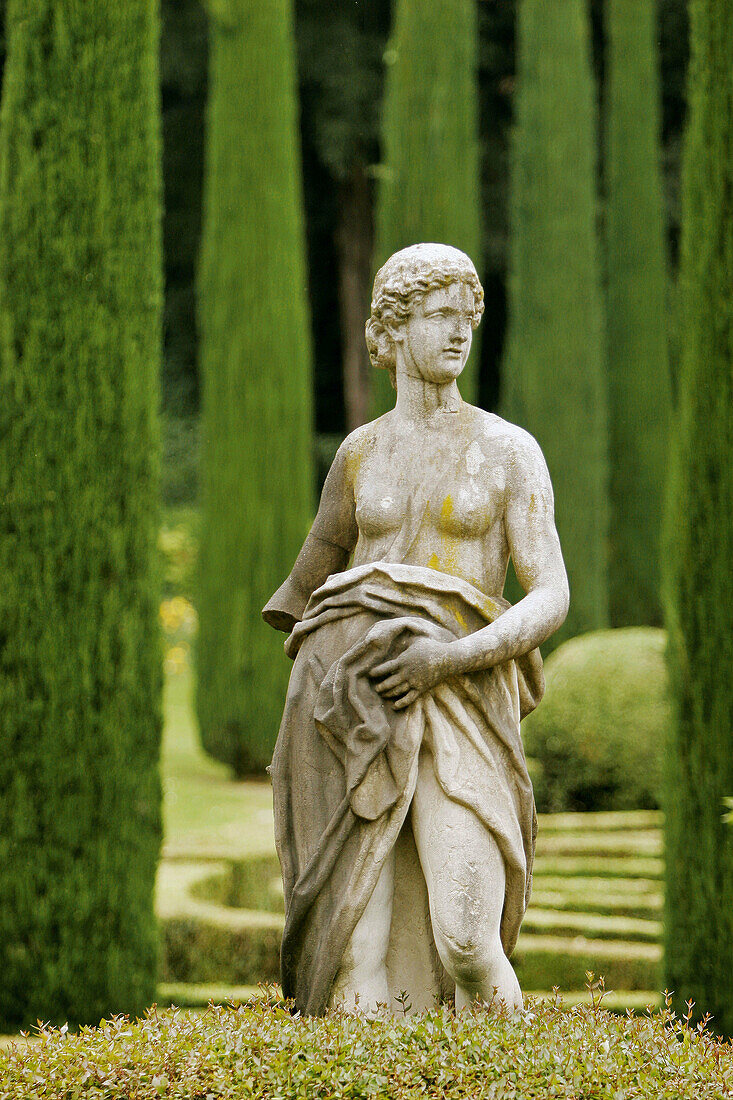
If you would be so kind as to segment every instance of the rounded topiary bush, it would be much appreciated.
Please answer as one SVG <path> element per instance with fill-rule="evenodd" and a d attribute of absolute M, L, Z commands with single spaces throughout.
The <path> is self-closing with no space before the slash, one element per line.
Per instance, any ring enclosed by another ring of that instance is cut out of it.
<path fill-rule="evenodd" d="M 540 707 L 523 722 L 523 735 L 539 811 L 650 809 L 659 806 L 664 739 L 671 717 L 664 653 L 667 635 L 660 629 L 635 627 L 586 633 L 565 643 L 548 658 L 546 665 L 546 693 Z"/>

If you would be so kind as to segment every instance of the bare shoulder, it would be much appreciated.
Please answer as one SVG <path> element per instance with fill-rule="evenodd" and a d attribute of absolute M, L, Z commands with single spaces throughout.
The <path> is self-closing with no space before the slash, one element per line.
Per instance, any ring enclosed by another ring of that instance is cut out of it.
<path fill-rule="evenodd" d="M 358 427 L 346 436 L 340 448 L 347 454 L 354 454 L 358 453 L 378 440 L 389 420 L 391 414 L 387 413 Z"/>
<path fill-rule="evenodd" d="M 472 414 L 474 429 L 482 444 L 491 454 L 493 461 L 503 465 L 508 476 L 513 475 L 525 475 L 541 471 L 546 472 L 546 465 L 539 445 L 534 437 L 524 429 L 502 418 L 496 414 L 472 407 Z"/>
<path fill-rule="evenodd" d="M 388 429 L 390 412 L 360 426 L 351 432 L 344 440 L 337 453 L 335 462 L 339 461 L 343 464 L 348 475 L 353 479 L 363 461 L 377 446 L 381 438 Z"/>

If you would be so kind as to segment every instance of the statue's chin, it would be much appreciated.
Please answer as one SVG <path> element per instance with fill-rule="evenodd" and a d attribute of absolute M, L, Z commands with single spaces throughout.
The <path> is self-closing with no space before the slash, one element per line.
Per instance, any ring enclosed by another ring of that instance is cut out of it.
<path fill-rule="evenodd" d="M 421 374 L 426 381 L 436 384 L 445 384 L 453 381 L 459 377 L 463 370 L 465 363 L 462 358 L 447 358 L 440 362 L 422 370 Z"/>

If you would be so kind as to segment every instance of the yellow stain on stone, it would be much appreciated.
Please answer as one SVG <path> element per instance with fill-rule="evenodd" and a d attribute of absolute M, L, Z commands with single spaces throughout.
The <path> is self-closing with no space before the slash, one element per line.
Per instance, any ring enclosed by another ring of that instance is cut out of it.
<path fill-rule="evenodd" d="M 430 557 L 428 563 L 428 567 L 437 571 L 440 571 L 440 563 L 437 556 L 434 552 Z"/>
<path fill-rule="evenodd" d="M 363 457 L 361 450 L 350 453 L 347 457 L 346 467 L 347 465 L 347 473 L 352 481 L 356 481 L 362 465 Z"/>
<path fill-rule="evenodd" d="M 454 511 L 454 507 L 451 495 L 449 494 L 445 498 L 441 507 L 441 519 L 445 521 L 450 519 Z"/>

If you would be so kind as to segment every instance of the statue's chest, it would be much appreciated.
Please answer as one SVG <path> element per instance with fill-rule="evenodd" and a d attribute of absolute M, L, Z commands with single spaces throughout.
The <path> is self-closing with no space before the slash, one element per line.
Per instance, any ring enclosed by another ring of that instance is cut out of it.
<path fill-rule="evenodd" d="M 398 455 L 373 455 L 361 468 L 356 486 L 356 519 L 360 532 L 366 537 L 375 538 L 398 529 L 408 522 L 412 525 L 417 521 L 446 535 L 459 538 L 476 538 L 486 533 L 500 515 L 503 504 L 504 471 L 490 468 L 485 456 L 477 444 L 456 452 L 411 454 L 408 459 Z"/>

